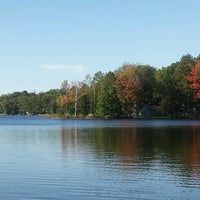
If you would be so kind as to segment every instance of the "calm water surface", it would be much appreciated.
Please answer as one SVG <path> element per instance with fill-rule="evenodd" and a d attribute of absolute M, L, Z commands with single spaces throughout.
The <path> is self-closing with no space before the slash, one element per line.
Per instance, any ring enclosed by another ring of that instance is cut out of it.
<path fill-rule="evenodd" d="M 88 199 L 139 199 L 144 200 L 151 199 L 155 199 L 159 200 L 164 199 L 199 199 L 200 195 L 200 121 L 196 120 L 69 120 L 47 119 L 38 117 L 6 116 L 0 116 L 0 199 L 8 200 L 29 199 L 41 199 L 64 200 L 71 199 L 75 200 Z"/>

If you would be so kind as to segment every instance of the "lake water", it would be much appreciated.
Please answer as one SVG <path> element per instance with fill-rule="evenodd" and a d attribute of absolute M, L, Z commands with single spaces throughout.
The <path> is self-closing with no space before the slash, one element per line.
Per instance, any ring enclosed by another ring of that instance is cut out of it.
<path fill-rule="evenodd" d="M 117 199 L 137 199 L 146 200 L 150 199 L 161 200 L 165 199 L 169 200 L 176 199 L 186 200 L 199 199 L 200 195 L 200 121 L 196 120 L 69 120 L 49 119 L 32 116 L 0 116 L 0 199 L 7 200 L 36 200 L 66 200 L 70 199 L 74 200 Z"/>

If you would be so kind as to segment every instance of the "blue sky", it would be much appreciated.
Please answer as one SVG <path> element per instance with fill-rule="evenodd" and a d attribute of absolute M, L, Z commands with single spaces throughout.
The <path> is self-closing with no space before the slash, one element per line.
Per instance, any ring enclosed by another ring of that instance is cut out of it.
<path fill-rule="evenodd" d="M 75 81 L 83 80 L 86 74 L 93 74 L 99 70 L 103 72 L 113 71 L 126 62 L 148 64 L 158 68 L 169 65 L 174 62 L 178 61 L 182 55 L 189 53 L 195 57 L 200 54 L 200 39 L 199 35 L 200 31 L 200 14 L 199 10 L 200 4 L 200 0 L 88 0 L 0 0 L 0 94 L 26 90 L 30 92 L 39 92 L 59 88 L 61 84 L 64 80 Z"/>

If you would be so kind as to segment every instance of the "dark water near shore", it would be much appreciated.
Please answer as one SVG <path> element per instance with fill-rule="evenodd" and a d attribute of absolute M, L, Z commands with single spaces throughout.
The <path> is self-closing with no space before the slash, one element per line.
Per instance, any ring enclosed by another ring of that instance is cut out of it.
<path fill-rule="evenodd" d="M 0 199 L 8 200 L 13 199 L 50 199 L 55 200 L 78 199 L 139 199 L 143 200 L 150 199 L 199 199 L 200 195 L 200 121 L 196 120 L 69 120 L 49 119 L 37 117 L 4 116 L 0 116 Z"/>

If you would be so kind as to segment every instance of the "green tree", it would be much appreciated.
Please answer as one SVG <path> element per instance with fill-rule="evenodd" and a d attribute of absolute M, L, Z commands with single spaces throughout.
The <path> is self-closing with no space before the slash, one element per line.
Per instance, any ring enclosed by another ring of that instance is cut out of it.
<path fill-rule="evenodd" d="M 170 67 L 163 68 L 157 71 L 156 76 L 156 88 L 155 97 L 154 97 L 157 101 L 158 111 L 164 114 L 165 115 L 172 117 L 175 114 L 176 110 L 176 104 L 178 103 L 176 99 L 177 97 L 177 91 L 175 85 L 176 82 L 174 78 L 174 75 L 176 67 L 175 65 L 171 65 Z"/>
<path fill-rule="evenodd" d="M 87 74 L 84 81 L 83 80 L 84 86 L 83 85 L 84 95 L 84 101 L 87 105 L 87 112 L 85 111 L 86 107 L 84 106 L 85 108 L 84 111 L 85 109 L 84 113 L 90 114 L 94 114 L 95 112 L 95 103 L 96 103 L 95 101 L 96 97 L 95 90 L 95 86 L 94 81 L 93 81 L 91 76 L 88 74 Z M 89 106 L 88 108 L 88 104 L 89 102 Z"/>
<path fill-rule="evenodd" d="M 102 83 L 102 89 L 100 94 L 98 97 L 98 113 L 101 117 L 102 116 L 119 117 L 121 114 L 121 105 L 117 95 L 117 90 L 116 92 L 115 84 L 116 78 L 113 72 L 108 72 L 105 76 Z"/>
<path fill-rule="evenodd" d="M 91 113 L 91 108 L 93 100 L 91 96 L 92 96 L 91 94 L 92 90 L 91 92 L 91 87 L 88 85 L 84 83 L 82 83 L 82 85 L 80 89 L 79 88 L 79 93 L 81 94 L 78 100 L 78 103 L 79 113 L 85 116 Z"/>
<path fill-rule="evenodd" d="M 42 95 L 42 100 L 41 98 L 42 106 L 42 112 L 45 114 L 55 114 L 57 109 L 57 104 L 56 100 L 59 93 L 57 90 L 51 90 L 47 92 Z"/>
<path fill-rule="evenodd" d="M 24 91 L 20 93 L 18 97 L 18 105 L 19 113 L 22 114 L 27 114 L 31 112 L 32 112 L 30 102 L 30 96 L 28 92 L 26 91 Z"/>
<path fill-rule="evenodd" d="M 176 98 L 178 102 L 178 103 L 176 106 L 177 112 L 182 113 L 182 115 L 186 116 L 188 111 L 192 108 L 194 103 L 193 98 L 193 94 L 191 89 L 190 88 L 189 83 L 187 79 L 187 77 L 190 72 L 192 68 L 195 64 L 195 59 L 189 54 L 182 56 L 180 61 L 176 63 L 176 66 L 174 74 L 175 83 L 174 86 L 177 89 Z"/>
<path fill-rule="evenodd" d="M 141 90 L 142 91 L 138 92 L 138 106 L 140 107 L 143 105 L 147 105 L 151 106 L 154 105 L 154 95 L 156 82 L 155 77 L 156 70 L 155 68 L 148 65 L 137 65 L 135 74 L 136 73 L 140 83 Z"/>
<path fill-rule="evenodd" d="M 97 114 L 98 110 L 97 112 L 97 102 L 102 91 L 102 87 L 103 81 L 105 74 L 100 71 L 99 71 L 95 73 L 91 82 L 92 94 L 93 98 L 93 102 L 91 111 L 93 111 L 90 113 L 94 114 Z"/>
<path fill-rule="evenodd" d="M 17 102 L 17 98 L 19 94 L 18 92 L 15 92 L 11 94 L 3 95 L 1 98 L 1 103 L 0 101 L 1 107 L 2 112 L 3 110 L 3 114 L 12 115 L 18 114 L 19 112 L 17 104 L 18 100 Z"/>

